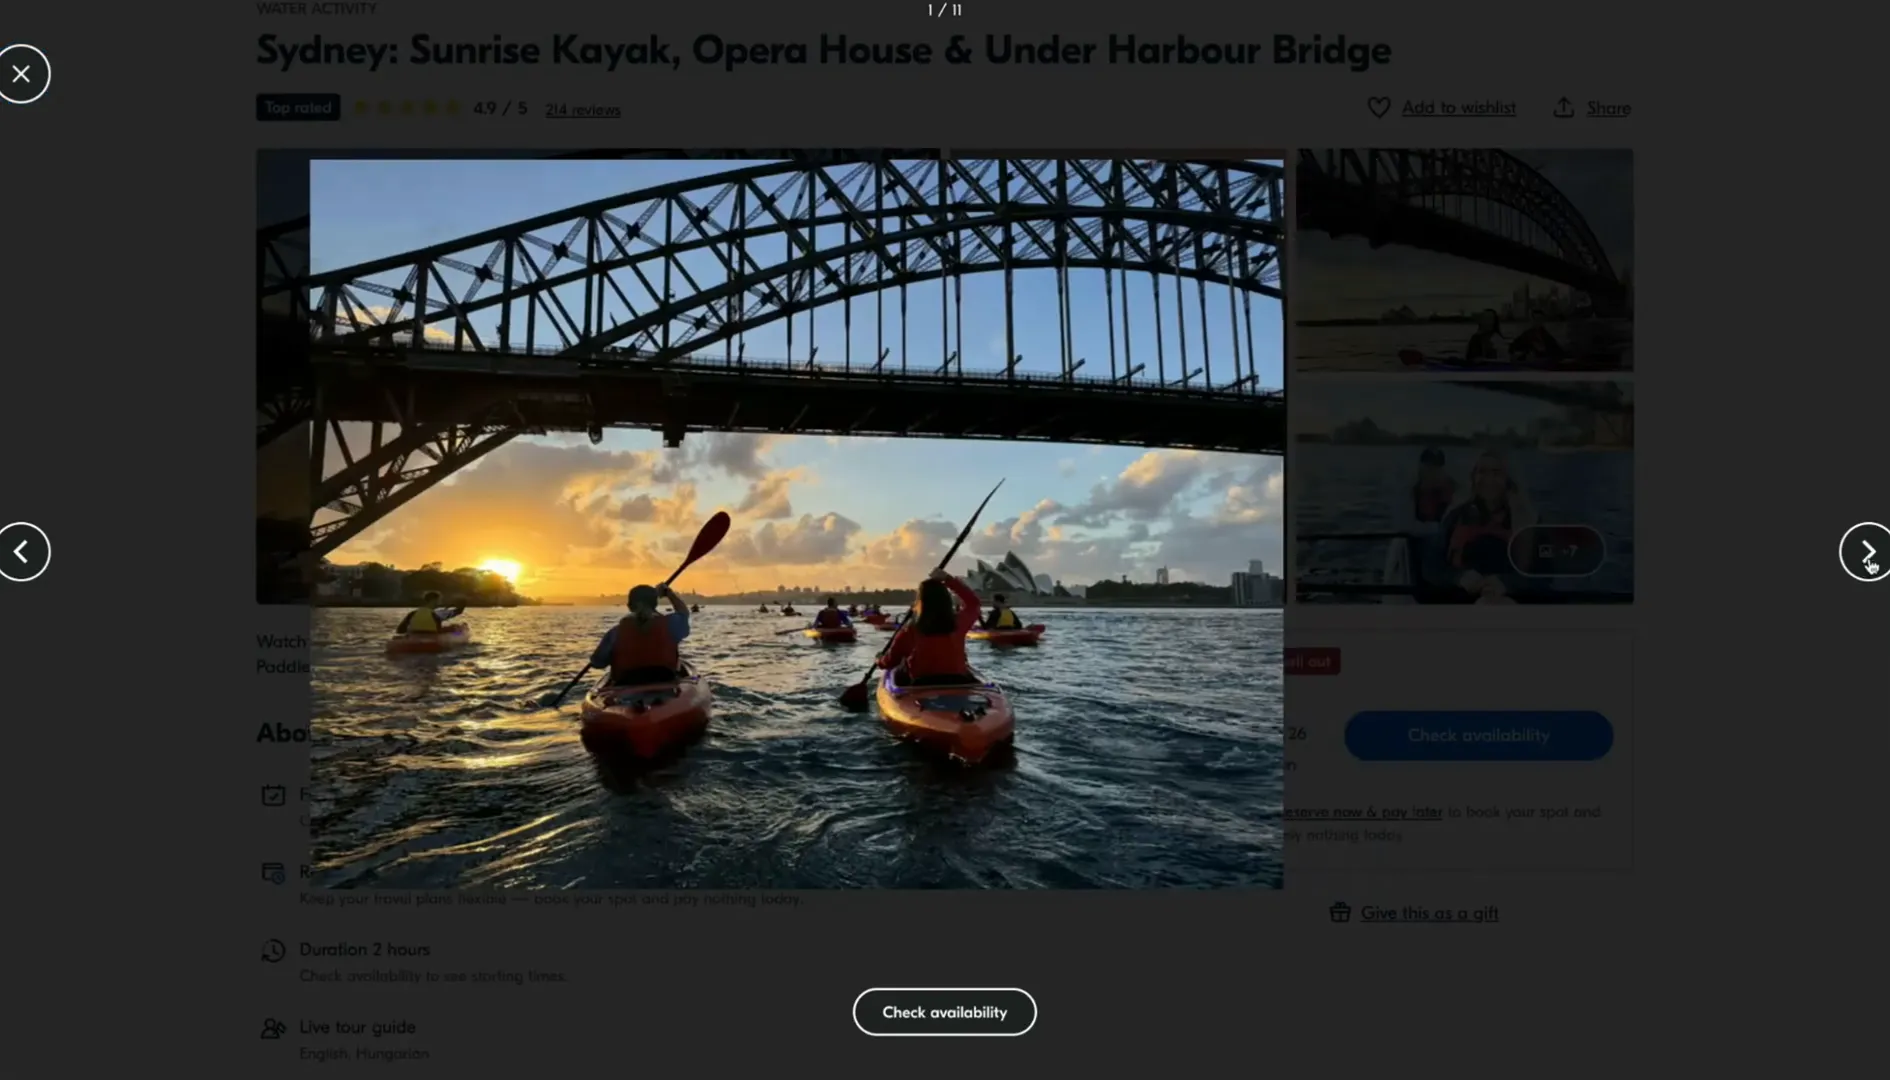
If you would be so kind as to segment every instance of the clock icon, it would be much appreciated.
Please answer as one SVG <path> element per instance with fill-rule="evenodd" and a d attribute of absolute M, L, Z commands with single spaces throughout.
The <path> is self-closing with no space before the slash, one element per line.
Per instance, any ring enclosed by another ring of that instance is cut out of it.
<path fill-rule="evenodd" d="M 282 940 L 272 938 L 267 940 L 263 943 L 262 956 L 263 961 L 271 963 L 281 962 L 286 957 L 286 945 Z"/>

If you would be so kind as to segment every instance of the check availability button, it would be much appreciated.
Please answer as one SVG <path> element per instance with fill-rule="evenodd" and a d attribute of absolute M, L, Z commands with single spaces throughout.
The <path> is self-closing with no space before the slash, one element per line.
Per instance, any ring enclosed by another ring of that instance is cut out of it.
<path fill-rule="evenodd" d="M 878 1037 L 1013 1037 L 1022 1035 L 1034 1028 L 1038 1014 L 1035 999 L 1024 990 L 1013 988 L 870 988 L 854 999 L 853 1021 L 863 1034 Z"/>

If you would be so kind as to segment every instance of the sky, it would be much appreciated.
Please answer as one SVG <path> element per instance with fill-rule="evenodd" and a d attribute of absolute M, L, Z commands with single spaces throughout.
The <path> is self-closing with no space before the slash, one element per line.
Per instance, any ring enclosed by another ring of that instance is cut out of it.
<path fill-rule="evenodd" d="M 1422 315 L 1496 307 L 1526 282 L 1537 292 L 1568 287 L 1503 268 L 1410 247 L 1390 245 L 1374 250 L 1360 237 L 1337 239 L 1316 230 L 1305 230 L 1294 234 L 1295 320 L 1370 318 L 1406 304 Z M 1544 175 L 1586 219 L 1618 275 L 1631 272 L 1634 264 L 1634 174 L 1631 150 L 1554 150 L 1550 151 L 1509 151 Z"/>
<path fill-rule="evenodd" d="M 757 164 L 737 161 L 354 160 L 313 162 L 310 168 L 311 270 L 318 273 L 438 243 L 572 205 Z M 965 369 L 1002 370 L 1006 363 L 1002 274 L 983 272 L 963 279 L 963 347 L 957 340 L 958 314 L 944 318 L 953 340 L 942 342 L 940 286 L 935 282 L 908 289 L 907 358 L 913 366 L 937 369 L 949 353 L 961 352 Z M 1061 371 L 1055 274 L 1037 271 L 1014 275 L 1018 371 Z M 1073 355 L 1086 361 L 1082 374 L 1108 376 L 1110 325 L 1101 272 L 1071 271 Z M 806 360 L 810 341 L 820 348 L 819 362 L 839 364 L 845 351 L 838 305 L 816 311 L 811 336 L 806 315 L 795 320 L 793 354 L 790 358 L 784 320 L 746 334 L 748 358 Z M 1216 386 L 1233 382 L 1234 343 L 1227 289 L 1210 286 L 1206 330 L 1209 377 Z M 1148 275 L 1129 277 L 1129 350 L 1151 380 L 1155 374 L 1155 310 Z M 1281 387 L 1280 304 L 1256 297 L 1251 307 L 1259 383 Z M 1162 278 L 1162 337 L 1168 376 L 1176 377 L 1181 343 L 1174 278 Z M 869 365 L 877 358 L 871 297 L 854 301 L 854 362 Z M 1197 290 L 1190 282 L 1183 289 L 1189 369 L 1201 368 L 1202 323 Z M 726 281 L 727 272 L 712 253 L 701 251 L 683 257 L 693 279 L 705 285 Z M 897 289 L 886 295 L 886 340 L 894 367 L 900 362 Z M 626 272 L 614 276 L 638 311 L 655 306 L 651 294 Z M 748 246 L 757 261 L 780 261 L 790 242 L 775 237 Z M 495 342 L 499 311 L 495 306 L 471 317 L 483 340 Z M 582 311 L 583 289 L 580 284 L 559 291 L 572 312 Z M 819 229 L 818 244 L 838 245 L 842 228 Z M 1244 308 L 1238 322 L 1243 372 L 1248 367 Z M 522 342 L 525 309 L 521 303 L 513 310 L 514 336 Z M 464 261 L 482 263 L 490 244 L 466 251 Z M 392 288 L 403 284 L 399 272 L 370 278 Z M 1118 287 L 1116 328 L 1120 356 L 1122 294 Z M 541 346 L 559 343 L 540 320 Z M 609 314 L 625 319 L 629 315 L 613 295 Z M 553 243 L 563 240 L 564 227 L 542 234 Z M 679 274 L 670 287 L 680 295 L 689 291 Z M 659 263 L 646 270 L 660 291 Z M 829 171 L 838 179 L 855 166 L 833 166 Z M 782 180 L 762 181 L 762 190 L 772 193 Z M 648 228 L 660 231 L 664 217 L 658 214 Z M 726 222 L 732 199 L 716 215 Z M 634 220 L 635 207 L 616 215 Z M 709 354 L 724 355 L 718 343 Z"/>
<path fill-rule="evenodd" d="M 1453 383 L 1403 380 L 1393 381 L 1346 381 L 1300 380 L 1293 404 L 1295 425 L 1302 434 L 1327 433 L 1336 427 L 1369 418 L 1383 429 L 1394 432 L 1439 433 L 1446 430 L 1464 435 L 1483 430 L 1523 429 L 1539 419 L 1564 417 L 1567 407 L 1511 393 L 1501 393 Z M 1631 401 L 1633 384 L 1617 383 Z M 1595 384 L 1562 384 L 1580 389 Z"/>
<path fill-rule="evenodd" d="M 1222 584 L 1255 557 L 1279 564 L 1282 481 L 1279 458 L 1163 450 L 964 441 L 691 433 L 679 449 L 664 449 L 656 433 L 612 429 L 597 447 L 578 434 L 516 440 L 406 505 L 329 556 L 338 564 L 375 560 L 409 568 L 437 560 L 451 567 L 496 561 L 520 564 L 520 591 L 543 598 L 609 595 L 639 581 L 666 578 L 708 514 L 726 508 L 736 521 L 729 539 L 679 584 L 707 593 L 801 585 L 825 587 L 908 587 L 933 566 L 991 485 L 1005 481 L 953 569 L 1015 552 L 1036 571 L 1073 585 L 1124 576 L 1148 582 L 1164 566 L 1174 579 Z M 563 161 L 317 161 L 311 172 L 311 266 L 316 273 L 424 246 L 612 194 L 742 166 L 731 162 Z M 1016 274 L 1020 370 L 1056 370 L 1055 275 L 1037 271 Z M 965 292 L 966 368 L 1003 367 L 1000 276 L 969 278 Z M 1253 306 L 1262 384 L 1280 384 L 1279 303 L 1256 297 Z M 939 363 L 937 287 L 913 289 L 913 362 Z M 821 363 L 837 362 L 842 349 L 837 308 L 821 309 L 812 332 Z M 1105 310 L 1098 275 L 1091 275 L 1094 294 L 1074 297 L 1072 321 L 1098 334 Z M 785 358 L 786 328 L 780 325 L 748 335 L 749 358 Z M 1219 326 L 1218 362 L 1230 360 L 1225 290 L 1210 296 L 1210 338 Z M 855 357 L 871 360 L 870 298 L 855 302 Z M 1132 330 L 1152 333 L 1152 309 L 1131 312 Z M 805 362 L 808 330 L 804 316 L 796 328 L 795 358 Z M 1107 372 L 1106 343 L 1083 370 Z M 1191 367 L 1200 365 L 1197 327 L 1190 327 Z M 1164 279 L 1168 318 L 1172 323 L 1174 279 Z"/>

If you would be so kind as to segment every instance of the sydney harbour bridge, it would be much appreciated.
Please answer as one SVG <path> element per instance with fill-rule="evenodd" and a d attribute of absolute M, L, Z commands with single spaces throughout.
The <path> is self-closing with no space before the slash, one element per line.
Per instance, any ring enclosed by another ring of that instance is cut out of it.
<path fill-rule="evenodd" d="M 745 159 L 738 165 L 535 216 L 435 245 L 312 274 L 308 218 L 261 228 L 258 451 L 288 445 L 305 452 L 308 516 L 301 541 L 262 545 L 323 556 L 446 477 L 519 435 L 632 427 L 659 430 L 675 446 L 690 432 L 731 431 L 1089 443 L 1281 454 L 1285 440 L 1285 401 L 1261 376 L 1278 368 L 1285 183 L 1277 161 L 1054 159 L 885 151 L 752 161 L 761 151 L 695 155 Z M 1020 298 L 1026 275 L 1053 283 Z"/>
<path fill-rule="evenodd" d="M 1298 228 L 1367 238 L 1374 247 L 1395 244 L 1447 254 L 1558 282 L 1589 297 L 1597 316 L 1618 318 L 1630 313 L 1632 291 L 1579 209 L 1538 170 L 1512 154 L 1490 149 L 1333 149 L 1300 151 L 1296 169 L 1295 209 Z"/>

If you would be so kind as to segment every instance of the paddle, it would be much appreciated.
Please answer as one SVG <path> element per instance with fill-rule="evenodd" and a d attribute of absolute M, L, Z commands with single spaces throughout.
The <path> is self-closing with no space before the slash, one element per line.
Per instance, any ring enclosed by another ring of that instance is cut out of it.
<path fill-rule="evenodd" d="M 731 525 L 731 519 L 726 512 L 718 511 L 702 527 L 683 562 L 659 587 L 659 591 L 666 589 L 691 565 L 711 552 L 725 537 Z M 555 696 L 546 698 L 543 703 L 544 708 L 556 708 L 591 668 L 589 661 Z"/>
<path fill-rule="evenodd" d="M 879 659 L 885 656 L 899 636 L 895 632 L 876 657 L 874 664 L 862 677 L 859 682 L 847 688 L 840 697 L 840 705 L 852 711 L 863 711 L 868 701 L 867 686 L 878 667 Z M 968 537 L 986 506 L 1004 481 L 1000 480 L 977 508 L 939 564 L 937 568 L 943 571 Z M 909 608 L 905 620 L 909 622 L 916 608 L 916 604 Z"/>

